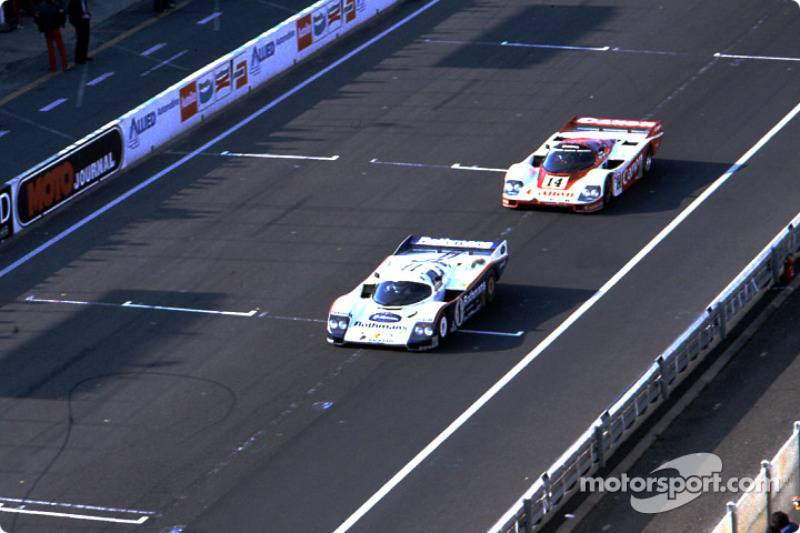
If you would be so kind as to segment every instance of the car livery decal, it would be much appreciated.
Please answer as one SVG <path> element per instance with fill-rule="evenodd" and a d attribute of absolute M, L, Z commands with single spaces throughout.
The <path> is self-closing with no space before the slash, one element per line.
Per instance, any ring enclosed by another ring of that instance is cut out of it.
<path fill-rule="evenodd" d="M 371 322 L 390 323 L 395 323 L 401 321 L 402 317 L 396 314 L 387 312 L 378 312 L 380 313 L 375 313 L 370 316 L 369 319 Z"/>

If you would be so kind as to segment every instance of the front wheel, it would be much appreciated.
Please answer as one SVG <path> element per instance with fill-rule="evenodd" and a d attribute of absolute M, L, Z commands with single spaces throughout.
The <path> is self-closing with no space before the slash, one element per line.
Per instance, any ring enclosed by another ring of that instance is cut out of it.
<path fill-rule="evenodd" d="M 496 294 L 496 275 L 494 271 L 491 271 L 487 280 L 486 285 L 486 299 L 485 303 L 487 304 L 491 303 L 494 299 Z"/>
<path fill-rule="evenodd" d="M 446 316 L 443 314 L 438 321 L 436 330 L 437 332 L 439 342 L 443 341 L 447 337 L 449 330 L 449 324 Z"/>
<path fill-rule="evenodd" d="M 603 207 L 608 206 L 611 202 L 613 198 L 613 180 L 610 176 L 605 179 L 603 194 Z"/>

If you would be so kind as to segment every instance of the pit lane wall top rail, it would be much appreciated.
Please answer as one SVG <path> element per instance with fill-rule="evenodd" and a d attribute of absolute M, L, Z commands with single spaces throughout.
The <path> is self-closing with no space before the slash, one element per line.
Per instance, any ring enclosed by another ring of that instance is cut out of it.
<path fill-rule="evenodd" d="M 625 393 L 609 406 L 581 436 L 511 507 L 487 532 L 492 533 L 531 532 L 547 523 L 568 499 L 580 489 L 580 478 L 592 476 L 632 433 L 704 359 L 708 353 L 727 337 L 728 333 L 769 288 L 780 285 L 793 275 L 793 259 L 800 249 L 800 212 L 788 226 L 775 237 L 721 293 L 680 337 L 674 341 L 628 389 Z M 720 529 L 717 533 L 737 530 Z M 738 533 L 748 530 L 739 528 Z"/>
<path fill-rule="evenodd" d="M 340 36 L 352 31 L 402 0 L 321 0 L 170 87 L 144 103 L 62 150 L 48 159 L 0 186 L 0 241 L 10 237 L 88 190 L 141 160 L 179 135 L 202 123 L 206 119 L 330 44 Z"/>

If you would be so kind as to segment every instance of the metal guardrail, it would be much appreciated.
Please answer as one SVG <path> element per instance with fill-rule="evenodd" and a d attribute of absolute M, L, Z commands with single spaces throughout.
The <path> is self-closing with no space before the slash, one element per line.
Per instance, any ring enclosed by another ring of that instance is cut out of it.
<path fill-rule="evenodd" d="M 794 277 L 794 258 L 800 249 L 800 212 L 788 226 L 776 236 L 720 294 L 681 336 L 670 345 L 626 392 L 610 405 L 567 451 L 527 490 L 487 533 L 529 533 L 545 524 L 576 490 L 582 477 L 590 476 L 605 465 L 606 461 L 636 428 L 640 426 L 655 409 L 669 397 L 671 391 L 681 383 L 730 332 L 769 288 L 782 284 L 785 277 Z"/>

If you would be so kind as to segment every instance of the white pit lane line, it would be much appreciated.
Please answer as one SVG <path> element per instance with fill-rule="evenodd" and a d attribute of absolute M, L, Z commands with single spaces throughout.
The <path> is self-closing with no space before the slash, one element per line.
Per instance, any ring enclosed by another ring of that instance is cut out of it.
<path fill-rule="evenodd" d="M 115 508 L 45 501 L 0 497 L 0 512 L 9 513 L 35 515 L 57 518 L 124 524 L 140 525 L 156 514 L 155 512 L 129 509 Z M 119 518 L 126 515 L 140 515 L 136 518 Z M 49 509 L 62 509 L 61 511 L 47 510 Z"/>
<path fill-rule="evenodd" d="M 417 163 L 401 162 L 396 162 L 382 161 L 376 158 L 369 161 L 371 164 L 412 167 L 423 168 L 437 168 L 459 170 L 495 172 L 500 172 L 505 173 L 508 168 L 497 168 L 483 167 L 475 165 L 463 165 L 459 163 L 454 163 L 450 165 Z"/>

